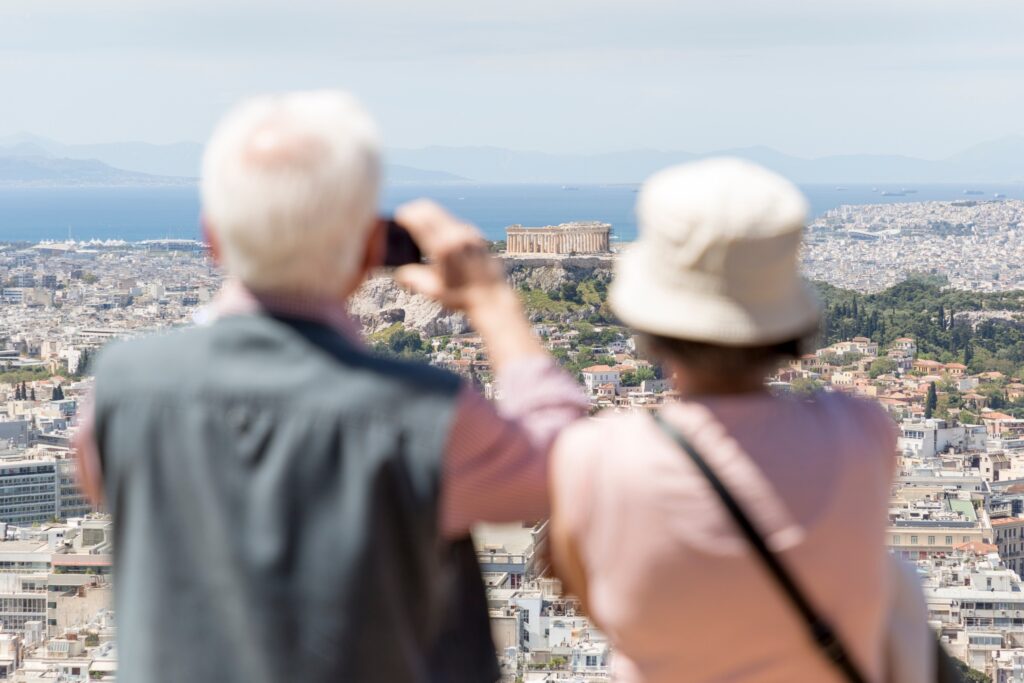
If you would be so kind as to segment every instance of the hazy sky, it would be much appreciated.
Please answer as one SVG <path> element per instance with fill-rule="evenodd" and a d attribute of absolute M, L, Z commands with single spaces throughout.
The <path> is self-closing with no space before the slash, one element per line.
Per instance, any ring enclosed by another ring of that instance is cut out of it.
<path fill-rule="evenodd" d="M 257 92 L 328 86 L 350 88 L 362 97 L 381 122 L 388 146 L 492 145 L 523 149 L 595 152 L 643 147 L 696 151 L 761 144 L 803 156 L 885 152 L 937 158 L 983 140 L 1024 133 L 1024 3 L 1019 0 L 659 0 L 358 0 L 267 2 L 263 0 L 1 0 L 0 11 L 0 136 L 26 130 L 70 143 L 136 139 L 154 142 L 203 141 L 220 113 L 236 99 Z"/>

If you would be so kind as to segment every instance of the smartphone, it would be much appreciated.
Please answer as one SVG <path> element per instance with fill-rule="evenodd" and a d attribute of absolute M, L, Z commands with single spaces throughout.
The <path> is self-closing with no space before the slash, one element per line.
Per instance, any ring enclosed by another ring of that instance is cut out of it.
<path fill-rule="evenodd" d="M 392 218 L 386 217 L 382 219 L 386 227 L 386 249 L 383 266 L 388 267 L 395 267 L 408 264 L 419 263 L 423 260 L 422 252 L 408 231 Z"/>

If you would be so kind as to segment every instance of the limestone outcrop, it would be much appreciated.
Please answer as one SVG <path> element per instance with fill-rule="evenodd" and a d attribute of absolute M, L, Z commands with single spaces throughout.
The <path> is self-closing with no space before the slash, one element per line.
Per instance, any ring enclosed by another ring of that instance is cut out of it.
<path fill-rule="evenodd" d="M 464 316 L 445 310 L 440 304 L 420 295 L 411 294 L 397 285 L 392 278 L 381 276 L 368 280 L 349 301 L 349 311 L 362 325 L 365 333 L 371 334 L 400 322 L 407 328 L 414 329 L 429 337 L 465 333 L 469 328 Z"/>

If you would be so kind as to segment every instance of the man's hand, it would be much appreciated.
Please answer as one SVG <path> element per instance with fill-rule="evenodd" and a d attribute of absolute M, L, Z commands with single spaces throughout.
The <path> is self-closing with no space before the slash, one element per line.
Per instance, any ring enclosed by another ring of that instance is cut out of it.
<path fill-rule="evenodd" d="M 489 254 L 487 245 L 481 234 L 474 226 L 461 222 L 436 203 L 421 199 L 402 205 L 395 213 L 395 220 L 409 232 L 428 260 L 427 264 L 406 265 L 396 270 L 395 277 L 399 283 L 414 291 L 439 301 L 447 308 L 463 311 L 472 314 L 475 309 L 493 304 L 495 299 L 502 298 L 508 289 L 500 262 Z"/>
<path fill-rule="evenodd" d="M 545 351 L 532 331 L 519 298 L 506 281 L 502 264 L 489 253 L 486 243 L 477 229 L 456 219 L 436 203 L 426 200 L 418 200 L 399 207 L 395 214 L 396 221 L 407 229 L 430 263 L 401 266 L 395 273 L 396 280 L 405 287 L 439 301 L 447 308 L 464 311 L 472 324 L 483 338 L 493 367 L 497 370 L 516 359 L 545 355 Z"/>

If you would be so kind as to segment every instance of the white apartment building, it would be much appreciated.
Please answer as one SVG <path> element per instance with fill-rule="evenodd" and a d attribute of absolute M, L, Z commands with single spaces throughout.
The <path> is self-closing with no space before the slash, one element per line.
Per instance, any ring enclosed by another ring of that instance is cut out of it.
<path fill-rule="evenodd" d="M 584 368 L 581 372 L 588 392 L 594 393 L 599 386 L 606 384 L 610 384 L 617 388 L 620 384 L 620 373 L 618 370 L 606 365 L 597 365 Z"/>
<path fill-rule="evenodd" d="M 975 425 L 964 425 L 952 426 L 944 420 L 933 419 L 909 419 L 901 421 L 897 447 L 900 452 L 927 459 L 954 448 L 960 451 L 975 450 L 984 450 L 986 443 L 985 427 Z"/>
<path fill-rule="evenodd" d="M 1024 517 L 1005 517 L 991 520 L 994 539 L 993 539 L 998 549 L 999 555 L 1006 567 L 1019 575 L 1024 574 Z"/>
<path fill-rule="evenodd" d="M 61 455 L 44 455 L 37 458 L 24 457 L 23 453 L 9 458 L 0 458 L 0 522 L 21 526 L 86 515 L 92 510 L 79 489 L 75 477 L 75 464 L 68 452 Z"/>

